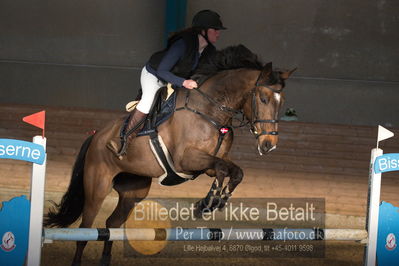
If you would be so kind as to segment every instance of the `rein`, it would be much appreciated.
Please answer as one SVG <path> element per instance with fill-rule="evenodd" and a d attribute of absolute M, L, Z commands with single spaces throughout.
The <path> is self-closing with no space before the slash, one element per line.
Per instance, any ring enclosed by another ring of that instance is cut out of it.
<path fill-rule="evenodd" d="M 224 126 L 209 116 L 197 110 L 193 109 L 188 106 L 189 102 L 189 98 L 191 93 L 191 90 L 187 90 L 185 101 L 185 105 L 182 107 L 176 108 L 176 111 L 185 110 L 187 110 L 199 115 L 216 127 L 218 129 L 219 129 Z M 234 114 L 241 114 L 242 112 L 238 110 L 233 109 L 219 103 L 212 98 L 211 97 L 200 90 L 196 88 L 194 89 L 198 92 L 209 101 L 214 104 L 219 106 L 218 107 L 219 111 L 231 112 Z"/>
<path fill-rule="evenodd" d="M 196 92 L 197 91 L 209 101 L 214 104 L 217 105 L 219 110 L 222 111 L 230 112 L 234 114 L 242 114 L 242 111 L 233 109 L 233 108 L 228 107 L 223 104 L 221 104 L 215 100 L 207 94 L 202 91 L 198 88 L 195 88 Z"/>
<path fill-rule="evenodd" d="M 218 138 L 218 142 L 214 152 L 214 156 L 217 154 L 221 146 L 225 136 L 230 132 L 233 132 L 233 128 L 227 125 L 223 125 L 215 120 L 209 116 L 197 110 L 193 109 L 188 106 L 191 90 L 187 90 L 185 101 L 185 105 L 182 107 L 176 108 L 176 110 L 174 111 L 186 110 L 190 111 L 201 116 L 204 119 L 209 122 L 218 130 L 219 134 Z M 218 110 L 228 112 L 235 114 L 242 114 L 242 112 L 241 111 L 230 108 L 216 101 L 208 95 L 197 88 L 194 89 L 198 92 L 210 102 L 218 106 Z"/>

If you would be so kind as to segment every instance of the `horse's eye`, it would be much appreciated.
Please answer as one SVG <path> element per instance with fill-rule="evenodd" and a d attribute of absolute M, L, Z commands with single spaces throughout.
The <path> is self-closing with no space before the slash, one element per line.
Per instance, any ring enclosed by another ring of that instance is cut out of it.
<path fill-rule="evenodd" d="M 261 97 L 260 99 L 263 104 L 267 104 L 268 100 L 267 102 L 267 98 Z"/>
<path fill-rule="evenodd" d="M 259 95 L 260 101 L 264 104 L 268 104 L 268 96 L 265 92 L 261 91 L 260 91 Z"/>

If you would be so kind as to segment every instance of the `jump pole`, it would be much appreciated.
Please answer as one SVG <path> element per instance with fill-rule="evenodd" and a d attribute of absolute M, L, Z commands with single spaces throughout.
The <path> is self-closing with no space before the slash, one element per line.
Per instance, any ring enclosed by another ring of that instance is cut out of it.
<path fill-rule="evenodd" d="M 53 240 L 68 241 L 125 241 L 129 240 L 140 241 L 160 241 L 164 240 L 169 241 L 295 241 L 310 241 L 327 240 L 350 241 L 363 241 L 367 240 L 367 231 L 359 229 L 300 229 L 280 228 L 276 229 L 266 228 L 239 228 L 185 228 L 177 227 L 175 228 L 48 228 L 44 229 L 44 233 L 43 237 L 46 242 L 52 242 Z"/>

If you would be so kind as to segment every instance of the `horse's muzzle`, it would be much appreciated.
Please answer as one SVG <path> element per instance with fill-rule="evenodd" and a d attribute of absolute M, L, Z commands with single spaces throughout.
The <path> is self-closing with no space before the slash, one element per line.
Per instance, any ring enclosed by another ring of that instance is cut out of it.
<path fill-rule="evenodd" d="M 274 145 L 269 141 L 265 141 L 261 143 L 258 143 L 258 151 L 261 156 L 264 154 L 266 154 L 276 149 L 277 147 L 278 146 Z"/>

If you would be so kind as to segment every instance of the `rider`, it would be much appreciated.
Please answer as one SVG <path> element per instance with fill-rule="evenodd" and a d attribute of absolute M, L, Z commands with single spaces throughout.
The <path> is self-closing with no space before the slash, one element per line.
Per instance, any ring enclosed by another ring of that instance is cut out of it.
<path fill-rule="evenodd" d="M 132 113 L 126 129 L 123 136 L 125 140 L 123 145 L 127 145 L 128 140 L 135 136 L 137 131 L 126 137 L 126 133 L 130 131 L 138 125 L 145 119 L 151 108 L 156 92 L 167 83 L 180 87 L 184 87 L 188 89 L 198 88 L 197 82 L 189 78 L 198 64 L 200 59 L 205 59 L 212 53 L 216 51 L 215 44 L 219 38 L 221 30 L 227 29 L 223 25 L 221 20 L 219 14 L 211 10 L 201 10 L 193 18 L 191 27 L 175 34 L 169 38 L 167 46 L 164 50 L 154 53 L 142 70 L 141 75 L 142 98 Z M 111 141 L 109 146 L 114 153 L 120 156 L 123 149 Z"/>

